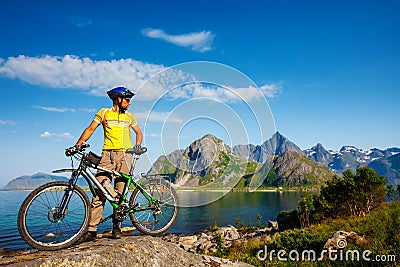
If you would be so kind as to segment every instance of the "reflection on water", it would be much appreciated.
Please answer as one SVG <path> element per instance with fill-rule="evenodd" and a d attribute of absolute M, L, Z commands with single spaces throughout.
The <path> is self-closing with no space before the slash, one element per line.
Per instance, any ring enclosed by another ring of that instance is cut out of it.
<path fill-rule="evenodd" d="M 236 219 L 239 218 L 247 225 L 249 222 L 256 223 L 258 214 L 262 215 L 262 224 L 264 224 L 269 220 L 275 220 L 280 211 L 285 210 L 293 210 L 297 206 L 296 202 L 300 196 L 300 192 L 228 192 L 192 191 L 178 191 L 178 200 L 183 203 L 185 207 L 180 207 L 178 216 L 176 222 L 169 231 L 172 233 L 181 233 L 188 234 L 205 230 L 211 227 L 215 224 L 219 226 L 232 225 L 236 226 Z M 29 192 L 10 192 L 0 191 L 0 248 L 11 250 L 26 249 L 30 247 L 21 239 L 17 227 L 17 215 L 21 204 Z M 110 220 L 99 226 L 99 232 L 110 230 L 113 226 Z M 104 214 L 106 216 L 112 213 L 112 209 L 110 205 L 106 203 Z M 132 226 L 131 221 L 127 220 L 123 222 L 123 226 Z M 196 203 L 208 203 L 210 204 L 194 207 L 187 206 L 196 206 Z M 219 199 L 210 203 L 217 195 Z M 91 199 L 90 193 L 87 192 L 90 199 Z"/>
<path fill-rule="evenodd" d="M 180 207 L 196 207 L 201 206 L 212 203 L 217 201 L 224 196 L 229 193 L 229 190 L 225 191 L 203 191 L 189 190 L 185 190 L 183 191 L 177 191 L 179 208 Z"/>
<path fill-rule="evenodd" d="M 230 192 L 218 200 L 206 205 L 195 207 L 180 207 L 178 218 L 170 232 L 192 233 L 207 229 L 216 224 L 220 226 L 229 225 L 235 225 L 237 217 L 246 224 L 250 222 L 255 223 L 257 219 L 258 214 L 262 216 L 262 224 L 264 224 L 269 220 L 275 220 L 280 211 L 285 210 L 294 210 L 297 206 L 297 201 L 300 196 L 300 192 Z M 191 202 L 196 203 L 208 203 L 207 198 L 215 199 L 215 195 L 208 194 L 217 194 L 217 192 L 185 191 L 178 191 L 178 199 L 186 204 Z"/>

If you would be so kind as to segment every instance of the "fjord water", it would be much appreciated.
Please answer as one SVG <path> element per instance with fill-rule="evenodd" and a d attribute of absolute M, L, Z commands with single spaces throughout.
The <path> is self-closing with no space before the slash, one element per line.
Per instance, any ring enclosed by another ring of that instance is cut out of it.
<path fill-rule="evenodd" d="M 168 232 L 188 234 L 208 229 L 216 224 L 220 226 L 232 225 L 236 226 L 236 221 L 238 217 L 243 223 L 247 224 L 251 223 L 255 225 L 258 214 L 262 216 L 262 221 L 263 226 L 269 220 L 275 220 L 280 211 L 285 210 L 291 210 L 296 208 L 296 202 L 300 196 L 300 192 L 243 192 L 239 191 L 226 193 L 203 191 L 178 191 L 178 200 L 183 203 L 209 203 L 208 199 L 215 200 L 215 193 L 222 197 L 217 200 L 205 205 L 194 207 L 181 207 L 176 222 Z M 30 192 L 26 191 L 0 191 L 0 249 L 12 250 L 31 249 L 20 237 L 17 227 L 17 217 L 18 211 L 23 201 Z M 104 223 L 99 226 L 99 232 L 110 230 L 112 226 L 111 220 Z M 112 211 L 110 205 L 106 204 L 104 216 L 109 215 Z M 123 227 L 132 225 L 129 220 L 123 222 Z"/>

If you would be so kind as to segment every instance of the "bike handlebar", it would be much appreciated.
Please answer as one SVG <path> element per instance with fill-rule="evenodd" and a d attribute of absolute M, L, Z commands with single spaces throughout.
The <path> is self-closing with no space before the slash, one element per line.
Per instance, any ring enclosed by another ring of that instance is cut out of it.
<path fill-rule="evenodd" d="M 90 147 L 90 145 L 86 143 L 85 143 L 80 146 L 74 146 L 66 149 L 65 154 L 65 155 L 69 157 L 75 155 L 76 153 L 83 152 L 86 148 Z M 126 150 L 126 153 L 129 153 L 138 155 L 138 156 L 147 152 L 147 148 L 145 147 L 139 147 L 139 150 L 136 150 L 132 148 Z"/>
<path fill-rule="evenodd" d="M 66 149 L 65 154 L 67 156 L 72 156 L 79 152 L 81 152 L 85 150 L 86 148 L 90 147 L 90 145 L 86 143 L 85 143 L 80 146 L 74 146 Z"/>

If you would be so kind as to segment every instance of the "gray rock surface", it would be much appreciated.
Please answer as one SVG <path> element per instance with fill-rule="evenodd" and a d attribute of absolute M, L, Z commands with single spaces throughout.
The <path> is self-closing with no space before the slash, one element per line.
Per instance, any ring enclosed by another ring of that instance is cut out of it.
<path fill-rule="evenodd" d="M 43 267 L 62 266 L 105 266 L 109 267 L 130 266 L 226 266 L 252 266 L 244 263 L 237 262 L 210 256 L 197 254 L 188 252 L 173 243 L 165 241 L 158 237 L 144 236 L 140 235 L 136 236 L 125 236 L 119 240 L 115 240 L 104 237 L 92 242 L 83 243 L 64 250 L 52 251 L 40 251 L 34 250 L 26 251 L 0 256 L 0 265 L 13 266 L 39 266 Z"/>
<path fill-rule="evenodd" d="M 276 232 L 278 230 L 270 227 L 259 229 L 255 229 L 247 233 L 246 231 L 241 231 L 234 226 L 228 225 L 229 226 L 220 227 L 216 229 L 212 230 L 207 230 L 188 236 L 172 234 L 167 235 L 163 237 L 164 240 L 173 243 L 177 245 L 181 248 L 189 252 L 206 254 L 207 255 L 212 254 L 218 251 L 218 245 L 215 241 L 215 237 L 218 235 L 221 240 L 221 242 L 225 248 L 229 248 L 236 243 L 241 243 L 254 238 L 266 239 Z M 276 222 L 273 223 L 277 224 Z"/>

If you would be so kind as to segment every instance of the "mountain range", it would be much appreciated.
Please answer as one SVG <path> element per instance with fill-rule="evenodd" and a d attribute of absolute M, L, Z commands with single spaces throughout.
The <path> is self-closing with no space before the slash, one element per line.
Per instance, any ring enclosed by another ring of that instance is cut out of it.
<path fill-rule="evenodd" d="M 321 185 L 334 176 L 334 172 L 321 163 L 316 162 L 306 157 L 301 149 L 277 132 L 269 139 L 261 145 L 238 145 L 231 148 L 218 138 L 209 134 L 195 141 L 185 149 L 175 151 L 167 155 L 160 156 L 150 169 L 150 173 L 159 173 L 168 174 L 173 182 L 179 186 L 187 187 L 202 186 L 206 188 L 247 187 L 255 189 L 260 186 L 269 187 L 317 186 Z"/>
<path fill-rule="evenodd" d="M 361 166 L 367 166 L 373 169 L 380 175 L 387 177 L 391 184 L 396 185 L 400 183 L 400 148 L 395 147 L 382 150 L 375 148 L 368 150 L 359 149 L 353 146 L 344 146 L 338 151 L 327 150 L 319 143 L 310 149 L 302 150 L 294 143 L 289 140 L 277 131 L 272 137 L 260 145 L 247 144 L 230 147 L 223 143 L 223 141 L 211 135 L 207 135 L 200 139 L 195 141 L 185 149 L 175 151 L 167 155 L 160 156 L 150 169 L 150 173 L 168 173 L 175 184 L 186 186 L 195 186 L 214 181 L 216 177 L 210 177 L 210 173 L 216 174 L 225 172 L 220 166 L 226 166 L 230 160 L 235 159 L 236 164 L 241 166 L 241 182 L 242 186 L 251 182 L 245 181 L 252 172 L 263 169 L 262 164 L 268 164 L 268 173 L 263 173 L 259 183 L 268 186 L 294 186 L 312 184 L 316 185 L 321 184 L 328 179 L 335 173 L 340 174 L 347 169 L 355 170 Z M 211 147 L 210 142 L 218 145 Z M 213 152 L 208 148 L 214 148 Z"/>
<path fill-rule="evenodd" d="M 24 175 L 11 180 L 3 189 L 4 190 L 29 190 L 34 189 L 41 185 L 49 182 L 58 181 L 68 182 L 69 178 L 62 176 L 51 175 L 44 173 L 39 172 L 33 175 Z M 82 187 L 87 187 L 87 182 L 83 179 L 79 179 L 78 181 L 78 185 Z"/>
<path fill-rule="evenodd" d="M 400 148 L 395 147 L 382 150 L 375 148 L 368 150 L 359 149 L 353 146 L 344 146 L 338 151 L 327 150 L 319 143 L 310 149 L 302 150 L 294 143 L 289 140 L 277 131 L 272 137 L 260 145 L 247 144 L 230 147 L 213 135 L 209 134 L 191 143 L 187 148 L 175 151 L 167 155 L 161 155 L 154 163 L 148 173 L 159 173 L 168 174 L 172 182 L 179 186 L 189 187 L 197 186 L 231 187 L 235 186 L 244 187 L 253 185 L 274 186 L 294 186 L 321 185 L 335 174 L 340 174 L 347 169 L 355 169 L 361 166 L 367 166 L 373 169 L 380 175 L 387 177 L 390 183 L 395 186 L 400 183 Z M 32 189 L 46 182 L 57 180 L 65 181 L 69 178 L 40 173 L 30 176 L 21 176 L 10 181 L 4 189 L 8 190 L 15 189 Z"/>
<path fill-rule="evenodd" d="M 375 148 L 368 150 L 364 150 L 351 146 L 343 146 L 338 152 L 330 150 L 328 151 L 320 144 L 318 144 L 310 149 L 308 149 L 303 151 L 304 154 L 315 161 L 320 162 L 324 164 L 337 173 L 341 173 L 346 169 L 355 169 L 361 166 L 367 166 L 375 170 L 378 174 L 387 178 L 392 185 L 396 185 L 400 183 L 400 148 L 395 147 L 382 150 Z"/>

